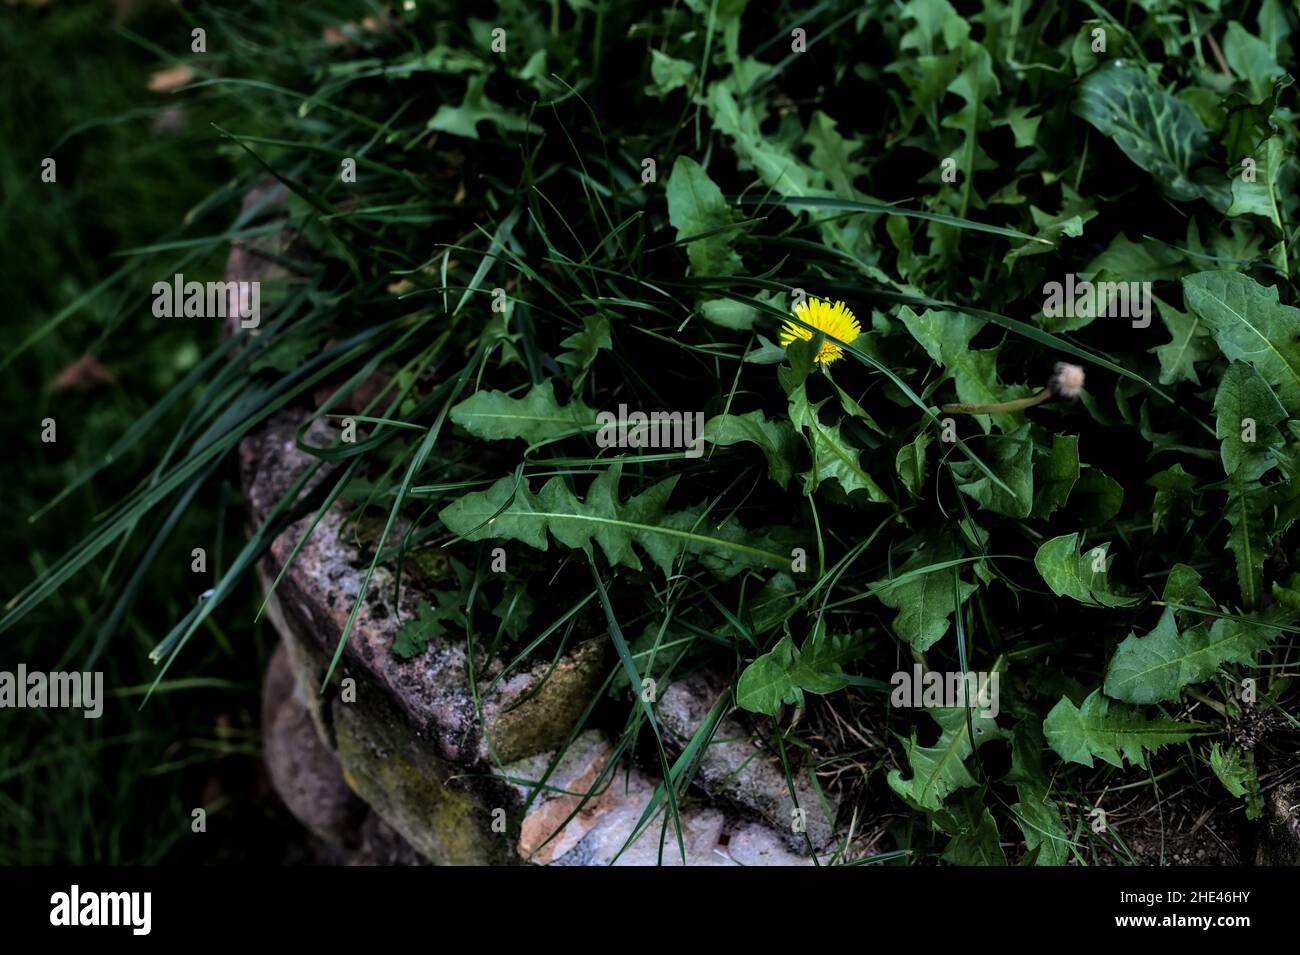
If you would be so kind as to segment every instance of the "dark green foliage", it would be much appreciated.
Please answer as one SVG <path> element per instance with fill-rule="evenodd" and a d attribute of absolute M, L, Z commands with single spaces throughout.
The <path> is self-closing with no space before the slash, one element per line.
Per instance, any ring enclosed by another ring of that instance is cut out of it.
<path fill-rule="evenodd" d="M 311 451 L 373 533 L 373 559 L 455 554 L 459 587 L 402 629 L 394 653 L 415 658 L 434 635 L 465 639 L 513 661 L 553 655 L 576 628 L 608 631 L 619 657 L 618 730 L 670 779 L 669 806 L 691 781 L 661 746 L 651 706 L 625 697 L 642 675 L 665 681 L 697 662 L 725 672 L 770 752 L 862 805 L 910 815 L 898 848 L 957 864 L 1056 864 L 1130 856 L 1090 827 L 1086 809 L 1110 787 L 1172 776 L 1223 785 L 1258 809 L 1258 766 L 1295 758 L 1295 692 L 1276 672 L 1295 661 L 1300 396 L 1295 101 L 1289 75 L 1296 13 L 1281 1 L 1135 4 L 1113 17 L 1093 3 L 951 5 L 947 0 L 792 5 L 504 0 L 493 9 L 446 1 L 344 27 L 331 5 L 231 3 L 204 9 L 211 53 L 193 98 L 220 114 L 191 148 L 229 159 L 238 175 L 202 208 L 234 222 L 236 198 L 268 173 L 287 187 L 294 277 L 265 289 L 263 329 L 161 400 L 185 420 L 178 448 L 159 464 L 177 424 L 131 460 L 147 480 L 60 562 L 26 575 L 0 631 L 34 618 L 63 582 L 99 569 L 120 540 L 135 554 L 134 521 L 162 513 L 274 410 L 341 398 L 377 370 L 388 378 L 361 413 L 363 440 Z M 257 212 L 227 228 L 185 222 L 175 241 L 131 257 L 127 274 L 92 299 L 108 329 L 177 330 L 147 316 L 148 283 L 174 271 L 178 251 L 215 258 L 233 236 L 268 225 Z M 890 708 L 889 678 L 919 662 L 928 670 L 997 672 L 1003 680 L 996 720 L 949 706 L 920 715 Z M 212 600 L 161 637 L 157 655 L 170 665 L 203 623 L 249 618 L 233 586 L 267 542 L 266 528 L 232 558 Z M 703 416 L 697 445 L 604 441 L 599 414 L 629 410 Z M 781 330 L 802 294 L 850 306 L 862 333 L 781 347 Z M 1083 366 L 1083 394 L 1020 405 L 1050 383 L 1059 361 Z M 1064 296 L 1082 281 L 1124 284 L 1124 298 Z M 1267 727 L 1247 760 L 1236 729 L 1249 718 Z M 813 361 L 826 344 L 844 349 L 832 365 Z M 342 159 L 356 159 L 356 182 L 339 177 Z M 194 330 L 206 357 L 217 337 Z"/>

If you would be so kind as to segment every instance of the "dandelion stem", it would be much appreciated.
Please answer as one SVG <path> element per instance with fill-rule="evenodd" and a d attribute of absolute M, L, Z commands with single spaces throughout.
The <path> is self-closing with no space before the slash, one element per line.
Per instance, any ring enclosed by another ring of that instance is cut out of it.
<path fill-rule="evenodd" d="M 988 414 L 1000 414 L 1017 412 L 1042 403 L 1055 395 L 1053 389 L 1049 386 L 1033 396 L 994 404 L 980 404 L 962 403 L 946 404 L 941 406 L 941 411 L 945 413 Z"/>

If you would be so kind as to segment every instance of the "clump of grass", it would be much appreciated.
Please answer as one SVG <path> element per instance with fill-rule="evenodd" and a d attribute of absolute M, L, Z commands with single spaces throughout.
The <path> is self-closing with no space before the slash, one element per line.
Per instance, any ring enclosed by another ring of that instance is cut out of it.
<path fill-rule="evenodd" d="M 1087 804 L 1153 757 L 1132 741 L 1112 754 L 1104 741 L 1146 725 L 1190 755 L 1164 771 L 1203 783 L 1231 772 L 1257 813 L 1260 780 L 1249 767 L 1289 751 L 1296 602 L 1289 539 L 1295 436 L 1276 426 L 1300 409 L 1285 370 L 1254 360 L 1216 300 L 1248 297 L 1256 326 L 1295 332 L 1292 244 L 1257 196 L 1224 181 L 1222 169 L 1261 148 L 1282 165 L 1270 193 L 1288 210 L 1294 136 L 1277 76 L 1211 77 L 1199 56 L 1170 54 L 1165 31 L 1217 29 L 1246 15 L 1238 3 L 1217 22 L 1110 24 L 1129 57 L 1161 59 L 1200 105 L 1175 109 L 1141 71 L 1093 57 L 1088 5 L 973 31 L 939 30 L 892 4 L 765 9 L 501 4 L 488 20 L 450 1 L 348 24 L 339 7 L 246 3 L 199 12 L 211 53 L 198 58 L 154 42 L 161 61 L 185 60 L 199 75 L 186 96 L 212 118 L 196 142 L 239 169 L 162 240 L 135 247 L 90 298 L 111 330 L 146 312 L 151 281 L 215 260 L 228 243 L 286 230 L 296 239 L 262 327 L 220 343 L 211 332 L 186 375 L 64 490 L 67 499 L 128 454 L 142 455 L 141 478 L 72 549 L 8 602 L 0 631 L 30 620 L 61 589 L 95 569 L 114 584 L 101 641 L 125 619 L 177 528 L 226 479 L 236 445 L 283 408 L 330 419 L 359 385 L 384 377 L 359 412 L 360 440 L 306 448 L 323 483 L 306 505 L 289 498 L 220 564 L 209 599 L 176 610 L 153 651 L 160 682 L 220 619 L 248 620 L 247 573 L 284 526 L 341 496 L 376 529 L 371 567 L 436 548 L 449 556 L 448 608 L 466 641 L 513 657 L 551 653 L 580 625 L 606 631 L 618 657 L 607 702 L 588 711 L 662 771 L 670 831 L 715 720 L 676 758 L 638 687 L 703 665 L 728 671 L 765 747 L 786 772 L 846 798 L 846 818 L 872 811 L 898 824 L 832 848 L 826 861 L 1008 862 L 1079 863 L 1126 852 L 1089 834 Z M 936 671 L 995 670 L 1004 676 L 1003 717 L 978 740 L 973 719 L 890 708 L 888 676 L 916 662 Z M 1046 315 L 1040 289 L 1064 272 L 1155 284 L 1170 343 L 1109 317 Z M 706 415 L 706 452 L 600 443 L 596 414 L 619 407 Z M 1102 107 L 1118 96 L 1147 98 L 1176 128 L 1117 138 Z M 1153 648 L 1142 640 L 1195 648 L 1182 668 L 1133 684 L 1115 670 Z M 1088 367 L 1088 388 L 1020 385 L 1065 360 Z M 284 187 L 284 207 L 236 210 L 241 196 L 268 178 Z M 1272 733 L 1245 746 L 1232 729 L 1260 707 L 1280 715 Z M 1269 423 L 1262 447 L 1232 441 L 1243 416 Z M 1277 57 L 1289 42 L 1279 17 L 1261 22 Z M 851 326 L 797 300 L 844 302 Z M 44 323 L 19 356 L 60 331 L 63 313 Z M 1232 770 L 1211 759 L 1205 736 L 1229 747 Z M 794 22 L 816 42 L 785 56 Z M 1190 145 L 1171 160 L 1152 146 L 1173 136 Z M 1234 688 L 1258 672 L 1262 691 L 1249 703 Z M 508 577 L 490 569 L 492 546 L 508 548 Z M 925 754 L 934 745 L 962 755 L 938 765 Z"/>

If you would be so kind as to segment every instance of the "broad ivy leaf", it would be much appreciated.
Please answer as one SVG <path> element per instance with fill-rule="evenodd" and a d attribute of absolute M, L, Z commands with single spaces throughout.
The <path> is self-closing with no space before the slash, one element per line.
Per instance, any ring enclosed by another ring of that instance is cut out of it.
<path fill-rule="evenodd" d="M 1125 758 L 1137 765 L 1145 765 L 1145 751 L 1155 751 L 1159 746 L 1184 742 L 1207 730 L 1202 724 L 1178 722 L 1162 718 L 1147 719 L 1135 708 L 1112 702 L 1097 689 L 1087 697 L 1081 707 L 1077 707 L 1065 696 L 1056 704 L 1043 722 L 1044 734 L 1050 747 L 1064 760 L 1092 768 L 1094 757 L 1122 769 Z"/>
<path fill-rule="evenodd" d="M 1234 360 L 1223 375 L 1213 405 L 1217 416 L 1216 435 L 1222 440 L 1221 453 L 1225 473 L 1231 475 L 1246 456 L 1257 457 L 1282 444 L 1283 438 L 1276 425 L 1287 419 L 1286 412 L 1271 389 L 1253 366 Z"/>
<path fill-rule="evenodd" d="M 1207 271 L 1185 277 L 1182 281 L 1187 306 L 1205 322 L 1225 356 L 1231 360 L 1244 361 L 1254 366 L 1273 389 L 1290 415 L 1300 415 L 1300 309 L 1280 304 L 1277 287 L 1265 287 L 1243 274 L 1226 271 Z"/>
<path fill-rule="evenodd" d="M 787 487 L 792 476 L 796 449 L 796 435 L 790 423 L 782 421 L 769 421 L 760 409 L 741 415 L 722 414 L 709 419 L 704 428 L 704 440 L 720 446 L 728 446 L 743 442 L 749 442 L 757 445 L 767 460 L 769 476 L 783 488 Z"/>
<path fill-rule="evenodd" d="M 956 790 L 976 785 L 977 781 L 965 767 L 964 760 L 979 746 L 1006 734 L 995 725 L 994 720 L 972 714 L 968 728 L 968 710 L 961 707 L 926 708 L 927 713 L 940 726 L 941 736 L 933 746 L 925 747 L 918 744 L 915 727 L 909 740 L 903 740 L 904 751 L 910 770 L 910 778 L 904 779 L 901 770 L 890 770 L 887 779 L 889 786 L 898 794 L 920 808 L 932 811 L 940 810 L 947 797 Z M 971 734 L 973 728 L 974 744 Z"/>
<path fill-rule="evenodd" d="M 1080 83 L 1073 111 L 1111 139 L 1137 165 L 1149 173 L 1171 198 L 1182 201 L 1194 200 L 1203 194 L 1203 186 L 1193 180 L 1191 172 L 1194 160 L 1208 148 L 1209 137 L 1204 125 L 1187 104 L 1162 89 L 1142 70 L 1119 60 L 1089 73 Z"/>
<path fill-rule="evenodd" d="M 1136 605 L 1142 601 L 1141 597 L 1118 594 L 1111 590 L 1108 579 L 1108 572 L 1113 561 L 1107 554 L 1108 543 L 1098 544 L 1082 554 L 1079 553 L 1080 536 L 1077 532 L 1051 539 L 1040 546 L 1035 557 L 1035 565 L 1052 591 L 1059 596 L 1069 596 L 1089 606 L 1123 607 Z"/>
<path fill-rule="evenodd" d="M 700 165 L 688 156 L 678 156 L 666 186 L 670 224 L 676 229 L 679 241 L 703 235 L 687 243 L 687 252 L 693 274 L 700 276 L 728 276 L 742 271 L 743 263 L 731 246 L 738 233 L 733 229 L 728 229 L 736 220 L 733 210 L 728 206 L 720 190 Z"/>
<path fill-rule="evenodd" d="M 736 698 L 738 705 L 750 711 L 775 716 L 782 703 L 803 707 L 805 703 L 803 693 L 827 694 L 846 687 L 851 680 L 842 671 L 842 665 L 856 657 L 858 647 L 849 635 L 827 636 L 820 620 L 802 648 L 797 648 L 789 634 L 785 635 L 772 650 L 756 659 L 746 668 L 737 684 Z"/>
<path fill-rule="evenodd" d="M 533 444 L 595 426 L 597 414 L 575 397 L 568 405 L 559 405 L 554 393 L 553 382 L 549 379 L 533 387 L 521 398 L 512 398 L 500 391 L 480 391 L 454 406 L 450 413 L 451 420 L 477 437 L 489 440 L 520 439 Z"/>

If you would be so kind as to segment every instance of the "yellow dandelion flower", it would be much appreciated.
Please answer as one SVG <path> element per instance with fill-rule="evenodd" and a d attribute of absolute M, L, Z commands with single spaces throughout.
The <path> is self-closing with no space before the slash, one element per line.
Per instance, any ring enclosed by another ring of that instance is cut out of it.
<path fill-rule="evenodd" d="M 796 317 L 817 329 L 845 343 L 852 343 L 860 333 L 860 325 L 851 310 L 841 301 L 833 302 L 811 297 L 800 303 L 793 311 Z M 813 339 L 813 332 L 809 329 L 788 321 L 781 331 L 781 344 L 786 347 L 797 339 L 806 341 Z M 842 357 L 843 351 L 840 345 L 828 339 L 823 341 L 819 351 L 814 360 L 824 366 Z"/>

